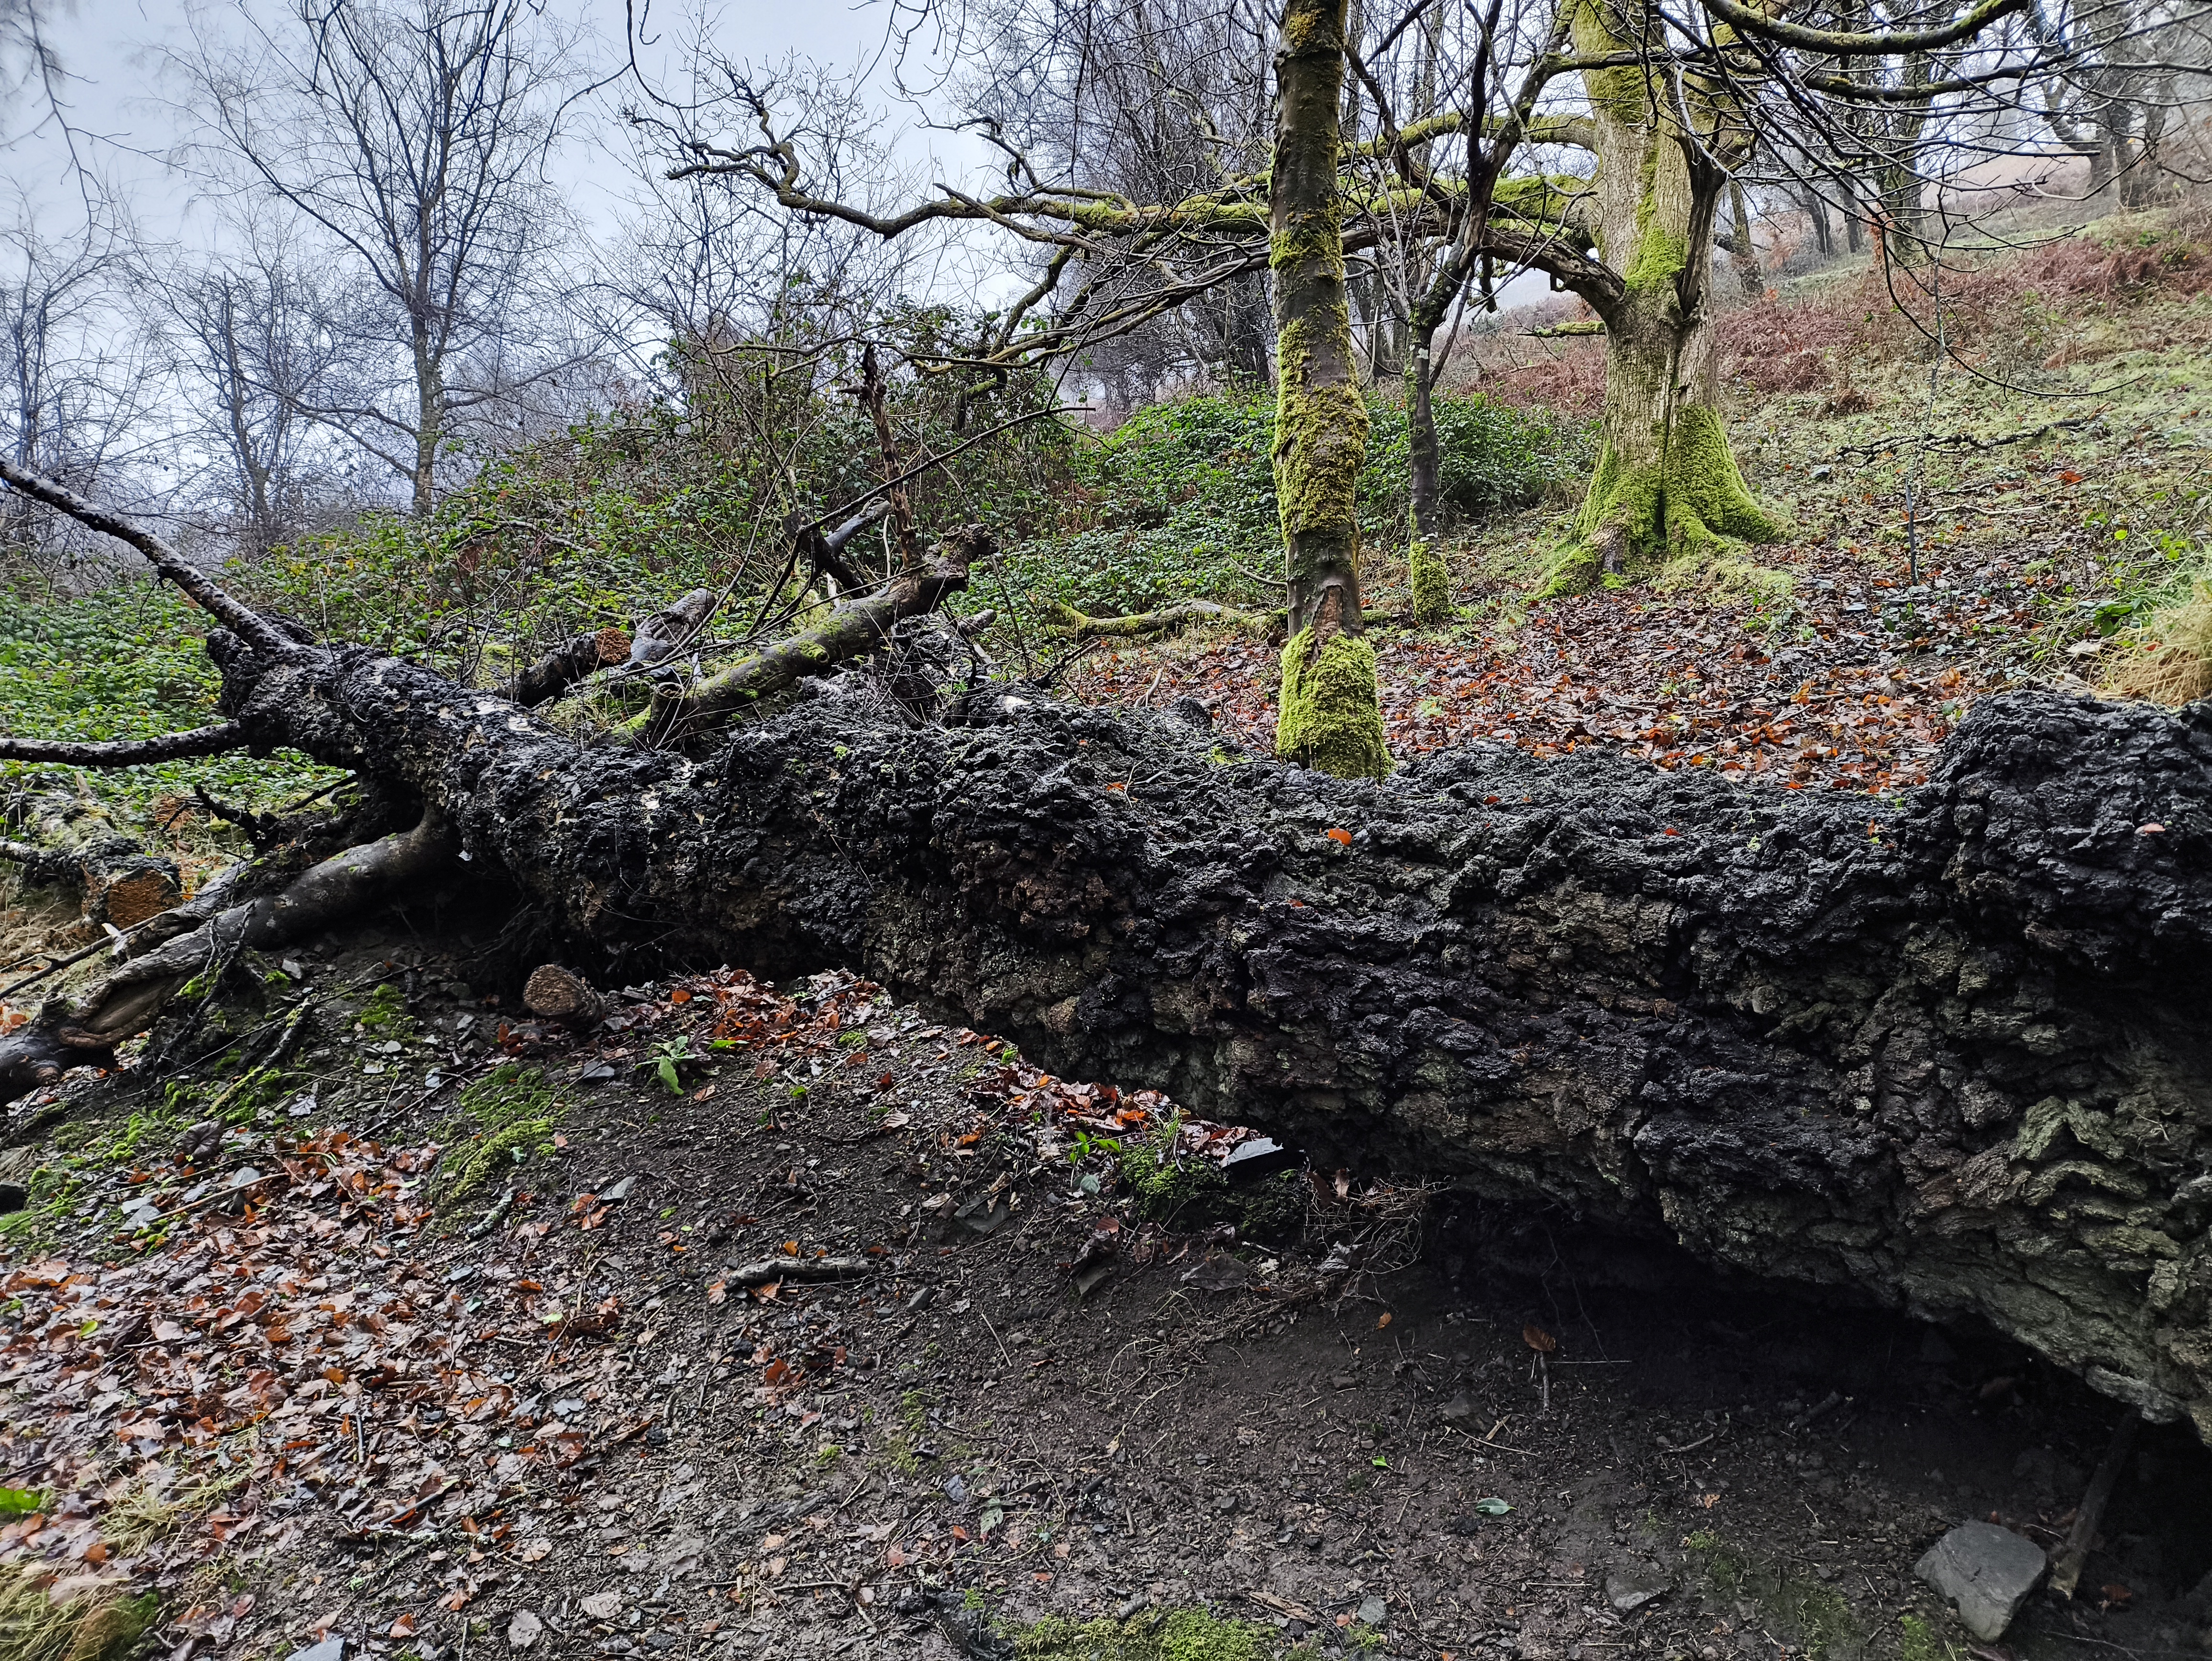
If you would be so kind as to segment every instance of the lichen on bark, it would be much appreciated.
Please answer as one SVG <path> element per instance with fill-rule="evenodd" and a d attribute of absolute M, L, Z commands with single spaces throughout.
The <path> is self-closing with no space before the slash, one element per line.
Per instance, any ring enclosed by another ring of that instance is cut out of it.
<path fill-rule="evenodd" d="M 1385 777 L 1392 770 L 1376 689 L 1377 669 L 1374 647 L 1364 638 L 1339 633 L 1317 641 L 1315 629 L 1306 628 L 1292 636 L 1284 648 L 1277 740 L 1278 755 L 1340 777 Z"/>
<path fill-rule="evenodd" d="M 1365 454 L 1369 418 L 1358 382 L 1345 285 L 1339 108 L 1344 76 L 1346 0 L 1287 0 L 1275 64 L 1279 97 L 1269 180 L 1270 259 L 1277 337 L 1277 429 L 1272 453 L 1286 557 L 1290 642 L 1284 654 L 1278 748 L 1282 757 L 1334 773 L 1379 777 L 1387 771 L 1374 653 L 1362 639 L 1358 476 Z"/>

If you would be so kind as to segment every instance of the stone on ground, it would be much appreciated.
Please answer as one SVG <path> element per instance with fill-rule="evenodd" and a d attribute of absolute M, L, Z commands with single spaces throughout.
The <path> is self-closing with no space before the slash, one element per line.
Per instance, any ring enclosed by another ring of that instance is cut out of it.
<path fill-rule="evenodd" d="M 2044 1550 L 2021 1536 L 1990 1523 L 1971 1521 L 1954 1527 L 1936 1542 L 1916 1565 L 1915 1573 L 1954 1605 L 1963 1624 L 1978 1639 L 1989 1642 L 1998 1639 L 2045 1574 L 2048 1564 Z"/>

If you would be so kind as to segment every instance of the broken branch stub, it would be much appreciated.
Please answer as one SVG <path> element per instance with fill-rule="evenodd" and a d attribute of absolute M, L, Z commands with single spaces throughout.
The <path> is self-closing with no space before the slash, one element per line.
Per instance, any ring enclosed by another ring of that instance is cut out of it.
<path fill-rule="evenodd" d="M 523 996 L 526 1007 L 539 1017 L 577 1026 L 592 1025 L 605 1017 L 606 1001 L 587 981 L 558 964 L 545 964 L 532 970 L 526 982 Z"/>
<path fill-rule="evenodd" d="M 61 888 L 80 895 L 87 921 L 128 929 L 176 905 L 183 897 L 181 877 L 174 861 L 166 855 L 151 854 L 118 828 L 105 807 L 58 788 L 26 790 L 12 795 L 0 809 L 0 820 L 15 836 L 0 842 L 0 858 L 15 862 L 27 885 Z"/>

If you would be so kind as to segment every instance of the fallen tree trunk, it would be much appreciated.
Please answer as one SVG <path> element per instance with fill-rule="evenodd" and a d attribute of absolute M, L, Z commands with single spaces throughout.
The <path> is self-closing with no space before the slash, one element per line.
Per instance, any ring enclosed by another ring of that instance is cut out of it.
<path fill-rule="evenodd" d="M 1547 763 L 1486 745 L 1415 760 L 1386 782 L 1338 780 L 1267 761 L 1224 764 L 1218 740 L 1186 721 L 1122 716 L 1018 692 L 964 701 L 964 727 L 921 723 L 866 676 L 805 682 L 793 707 L 702 755 L 589 747 L 502 700 L 362 648 L 308 648 L 268 634 L 212 640 L 229 713 L 257 748 L 289 746 L 442 816 L 477 870 L 501 867 L 569 937 L 610 957 L 721 958 L 777 976 L 836 964 L 860 970 L 1022 1042 L 1056 1071 L 1161 1087 L 1195 1110 L 1268 1129 L 1326 1160 L 1446 1179 L 1521 1211 L 1678 1243 L 1707 1261 L 1789 1281 L 1848 1288 L 1936 1319 L 1976 1314 L 2155 1421 L 2186 1416 L 2212 1439 L 2212 1044 L 2200 1017 L 2212 970 L 2212 715 L 2033 692 L 1984 700 L 1951 739 L 1935 779 L 1887 812 L 1866 797 L 1756 788 L 1587 751 Z"/>

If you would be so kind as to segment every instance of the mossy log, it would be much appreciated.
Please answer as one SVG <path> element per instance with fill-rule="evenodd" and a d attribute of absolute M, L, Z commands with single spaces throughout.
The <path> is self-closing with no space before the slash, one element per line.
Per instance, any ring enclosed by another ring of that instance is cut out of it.
<path fill-rule="evenodd" d="M 20 790 L 0 805 L 0 820 L 9 834 L 0 841 L 0 859 L 15 862 L 26 885 L 62 889 L 81 898 L 86 920 L 125 930 L 177 905 L 184 895 L 177 864 L 167 855 L 149 853 L 118 826 L 106 807 L 58 788 Z"/>
<path fill-rule="evenodd" d="M 957 527 L 941 538 L 929 563 L 901 572 L 877 593 L 864 598 L 842 597 L 805 621 L 799 631 L 706 678 L 690 688 L 656 688 L 653 706 L 641 723 L 641 733 L 659 743 L 690 740 L 726 722 L 732 715 L 840 664 L 879 649 L 899 622 L 932 611 L 949 595 L 966 587 L 971 563 L 989 557 L 993 542 L 979 525 Z"/>
<path fill-rule="evenodd" d="M 1061 602 L 1048 602 L 1045 611 L 1052 623 L 1077 638 L 1137 638 L 1168 633 L 1196 624 L 1212 624 L 1261 630 L 1270 625 L 1270 614 L 1249 612 L 1203 599 L 1191 599 L 1140 613 L 1103 617 L 1085 614 Z M 1271 620 L 1279 622 L 1282 613 L 1275 612 Z"/>
<path fill-rule="evenodd" d="M 1758 788 L 1586 751 L 1547 763 L 1487 745 L 1422 757 L 1379 784 L 1259 760 L 1224 765 L 1218 741 L 1177 721 L 1115 715 L 1022 693 L 970 703 L 964 727 L 917 723 L 867 677 L 811 680 L 794 705 L 701 756 L 587 747 L 507 703 L 362 648 L 319 649 L 272 663 L 218 636 L 228 706 L 256 739 L 364 773 L 444 815 L 476 872 L 506 875 L 610 976 L 661 960 L 732 961 L 771 976 L 845 964 L 1018 1041 L 1055 1071 L 1163 1088 L 1196 1112 L 1265 1127 L 1322 1161 L 1438 1178 L 1495 1201 L 1512 1217 L 1671 1240 L 1712 1262 L 1948 1317 L 1975 1314 L 2150 1415 L 2212 1427 L 2212 1049 L 2200 1017 L 2212 968 L 2212 715 L 2024 693 L 1984 700 L 1951 739 L 1934 780 L 1887 812 L 1863 797 Z"/>

